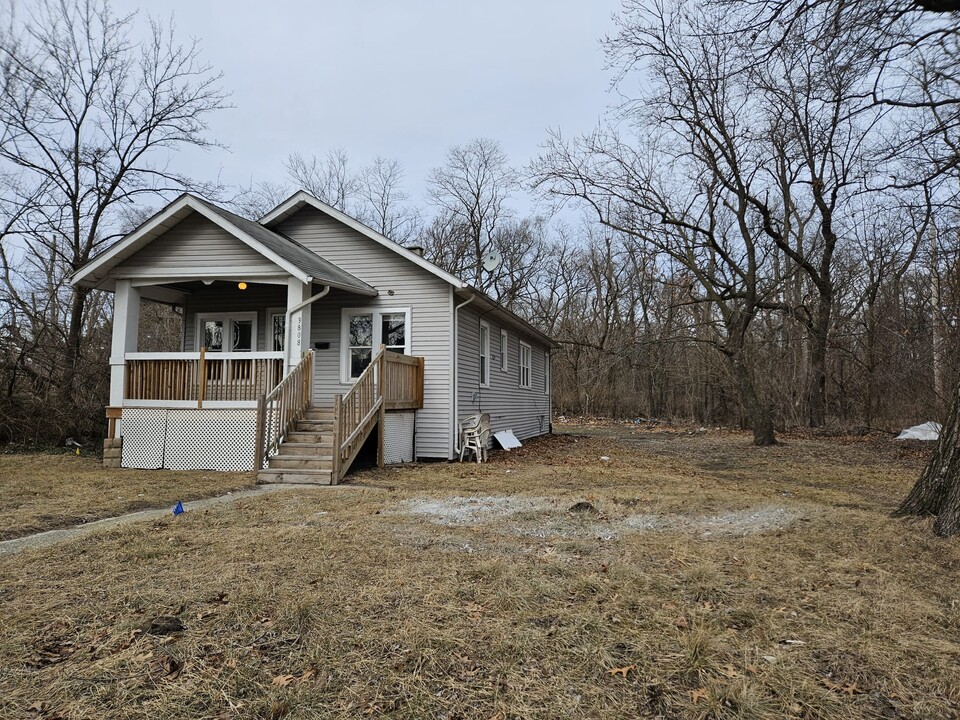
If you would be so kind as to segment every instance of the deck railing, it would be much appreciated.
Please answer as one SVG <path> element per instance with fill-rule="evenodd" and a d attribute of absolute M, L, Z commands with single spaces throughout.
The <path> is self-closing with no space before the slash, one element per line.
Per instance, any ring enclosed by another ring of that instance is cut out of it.
<path fill-rule="evenodd" d="M 388 351 L 382 345 L 380 350 L 346 394 L 336 396 L 334 410 L 334 451 L 332 481 L 335 485 L 342 479 L 355 459 L 374 426 L 379 424 L 378 461 L 382 467 L 385 411 L 389 409 L 418 409 L 423 407 L 423 375 L 424 363 L 422 357 L 413 357 Z"/>
<path fill-rule="evenodd" d="M 312 350 L 306 353 L 299 364 L 270 392 L 259 397 L 257 401 L 257 417 L 255 469 L 259 470 L 265 468 L 271 455 L 275 453 L 286 436 L 291 432 L 310 406 L 312 398 L 314 355 Z"/>
<path fill-rule="evenodd" d="M 197 353 L 129 353 L 125 356 L 126 372 L 125 399 L 153 401 L 192 401 L 202 408 L 204 401 L 251 402 L 274 389 L 283 378 L 283 353 L 222 352 L 208 352 L 204 349 Z"/>

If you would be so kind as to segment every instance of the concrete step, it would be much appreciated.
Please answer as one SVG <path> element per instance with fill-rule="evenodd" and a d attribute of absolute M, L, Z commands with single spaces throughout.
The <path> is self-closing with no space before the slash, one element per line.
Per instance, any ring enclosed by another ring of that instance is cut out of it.
<path fill-rule="evenodd" d="M 332 455 L 321 456 L 317 455 L 293 455 L 279 454 L 270 457 L 268 463 L 270 469 L 300 469 L 331 470 L 333 465 L 333 460 Z M 282 452 L 286 448 L 280 448 Z"/>
<path fill-rule="evenodd" d="M 333 442 L 311 442 L 285 441 L 280 447 L 280 454 L 285 455 L 303 455 L 331 457 L 333 450 Z"/>
<path fill-rule="evenodd" d="M 331 485 L 331 471 L 318 469 L 271 469 L 261 470 L 258 474 L 258 481 L 265 483 L 285 483 Z"/>
<path fill-rule="evenodd" d="M 284 443 L 319 443 L 324 444 L 329 443 L 332 447 L 333 441 L 333 435 L 332 431 L 325 432 L 311 431 L 293 431 L 288 434 Z"/>

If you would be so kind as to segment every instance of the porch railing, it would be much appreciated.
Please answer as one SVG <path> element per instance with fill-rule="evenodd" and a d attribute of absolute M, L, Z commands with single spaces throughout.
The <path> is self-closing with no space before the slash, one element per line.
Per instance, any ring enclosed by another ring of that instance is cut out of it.
<path fill-rule="evenodd" d="M 129 353 L 125 356 L 126 372 L 126 385 L 124 398 L 128 400 L 169 401 L 195 401 L 200 408 L 205 401 L 228 401 L 232 402 L 253 401 L 274 389 L 283 377 L 283 353 L 208 352 L 204 349 L 197 353 Z"/>
<path fill-rule="evenodd" d="M 271 455 L 276 452 L 284 438 L 291 432 L 310 406 L 312 397 L 314 354 L 312 350 L 306 353 L 299 364 L 271 391 L 257 399 L 257 416 L 255 470 L 264 469 Z"/>
<path fill-rule="evenodd" d="M 389 409 L 418 409 L 423 407 L 423 375 L 424 363 L 422 357 L 414 357 L 388 351 L 382 345 L 380 350 L 346 394 L 336 396 L 334 410 L 334 451 L 332 481 L 335 485 L 343 478 L 375 425 L 379 424 L 378 461 L 382 467 L 385 411 Z"/>

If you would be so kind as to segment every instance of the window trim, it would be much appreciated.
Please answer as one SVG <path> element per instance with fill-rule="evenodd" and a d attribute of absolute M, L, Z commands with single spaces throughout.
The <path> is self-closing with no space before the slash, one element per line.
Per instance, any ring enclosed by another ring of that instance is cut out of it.
<path fill-rule="evenodd" d="M 550 384 L 551 382 L 551 356 L 549 350 L 544 350 L 544 386 L 543 390 L 545 395 L 549 396 L 551 392 Z"/>
<path fill-rule="evenodd" d="M 500 329 L 500 340 L 501 344 L 500 349 L 500 372 L 509 372 L 509 362 L 508 358 L 509 352 L 509 336 L 506 329 Z"/>
<path fill-rule="evenodd" d="M 382 325 L 381 316 L 387 314 L 405 314 L 405 341 L 403 353 L 407 355 L 411 355 L 412 321 L 411 307 L 368 307 L 360 307 L 342 308 L 340 322 L 340 384 L 351 385 L 358 379 L 350 377 L 349 332 L 349 320 L 351 316 L 368 314 L 373 316 L 372 356 L 382 343 Z"/>
<path fill-rule="evenodd" d="M 531 389 L 532 367 L 532 349 L 530 345 L 522 341 L 519 341 L 518 363 L 518 387 L 521 389 Z M 526 382 L 524 382 L 524 370 L 526 370 Z M 524 355 L 526 355 L 526 365 L 524 365 Z"/>
<path fill-rule="evenodd" d="M 487 321 L 479 320 L 478 343 L 479 347 L 478 360 L 479 384 L 480 388 L 490 388 L 491 367 L 491 349 L 490 326 Z M 486 332 L 486 342 L 484 348 L 484 329 Z"/>
<path fill-rule="evenodd" d="M 205 322 L 211 320 L 222 320 L 225 328 L 235 320 L 252 320 L 251 350 L 213 350 L 209 352 L 257 352 L 259 343 L 258 326 L 259 315 L 258 311 L 244 311 L 242 312 L 228 312 L 224 313 L 212 312 L 196 312 L 194 332 L 195 338 L 195 349 L 198 353 L 203 347 L 202 342 L 203 338 L 202 327 Z"/>

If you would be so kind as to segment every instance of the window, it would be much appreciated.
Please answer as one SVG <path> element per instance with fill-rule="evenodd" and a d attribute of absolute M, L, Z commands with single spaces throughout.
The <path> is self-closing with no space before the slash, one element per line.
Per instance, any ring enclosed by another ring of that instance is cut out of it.
<path fill-rule="evenodd" d="M 490 328 L 488 323 L 480 320 L 479 333 L 479 374 L 481 387 L 489 387 L 490 377 Z"/>
<path fill-rule="evenodd" d="M 502 329 L 500 332 L 500 370 L 504 372 L 508 371 L 508 335 L 506 330 Z"/>
<path fill-rule="evenodd" d="M 521 341 L 519 344 L 519 388 L 530 388 L 531 368 L 531 347 Z"/>
<path fill-rule="evenodd" d="M 247 312 L 228 315 L 197 314 L 197 334 L 196 342 L 198 350 L 205 347 L 209 352 L 249 352 L 255 349 L 257 333 L 257 312 Z"/>
<path fill-rule="evenodd" d="M 545 394 L 550 395 L 550 371 L 551 359 L 549 351 L 545 351 L 544 356 L 544 384 L 543 389 Z"/>
<path fill-rule="evenodd" d="M 409 354 L 410 345 L 409 324 L 410 309 L 343 309 L 341 326 L 342 330 L 341 341 L 342 352 L 341 369 L 341 379 L 344 384 L 356 379 L 370 363 L 374 354 L 382 343 L 389 350 L 400 353 Z"/>
<path fill-rule="evenodd" d="M 275 310 L 269 312 L 269 316 L 268 330 L 270 334 L 267 339 L 268 348 L 276 353 L 284 350 L 285 336 L 285 328 L 286 318 L 285 311 L 279 310 Z"/>

